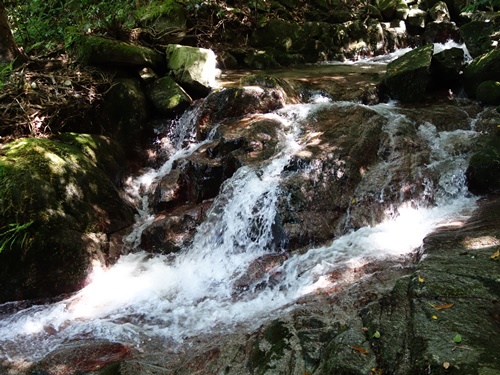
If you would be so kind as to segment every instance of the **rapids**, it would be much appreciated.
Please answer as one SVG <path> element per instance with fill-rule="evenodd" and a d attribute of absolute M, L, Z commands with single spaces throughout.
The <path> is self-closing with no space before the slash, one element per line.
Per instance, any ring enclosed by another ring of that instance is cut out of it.
<path fill-rule="evenodd" d="M 159 169 L 152 169 L 128 181 L 126 190 L 131 200 L 135 201 L 140 213 L 133 231 L 125 240 L 135 251 L 123 256 L 109 269 L 95 268 L 91 282 L 81 291 L 62 301 L 21 309 L 14 303 L 4 304 L 2 311 L 11 311 L 0 316 L 0 356 L 10 361 L 39 359 L 61 344 L 80 339 L 99 338 L 126 343 L 139 348 L 151 338 L 161 338 L 175 346 L 187 338 L 203 334 L 230 331 L 236 326 L 251 329 L 287 310 L 292 310 L 300 298 L 316 291 L 357 280 L 335 280 L 329 277 L 336 270 L 357 267 L 375 259 L 397 260 L 418 251 L 425 236 L 442 225 L 460 225 L 474 210 L 476 198 L 467 193 L 464 175 L 469 156 L 467 152 L 456 152 L 460 145 L 470 143 L 477 135 L 472 117 L 468 129 L 439 131 L 434 124 L 427 122 L 419 127 L 418 137 L 430 150 L 430 163 L 418 167 L 439 174 L 438 183 L 426 186 L 420 200 L 392 202 L 384 221 L 378 224 L 351 231 L 323 246 L 288 255 L 285 261 L 236 294 L 234 285 L 247 271 L 249 265 L 258 258 L 273 251 L 273 230 L 282 174 L 292 158 L 304 148 L 302 123 L 314 121 L 317 110 L 335 111 L 341 106 L 360 106 L 351 102 L 334 102 L 322 96 L 316 96 L 307 103 L 289 105 L 267 116 L 282 123 L 276 154 L 263 165 L 241 167 L 223 186 L 191 244 L 175 255 L 150 255 L 139 248 L 141 232 L 155 219 L 149 207 L 149 195 L 160 178 L 171 171 L 175 161 L 188 157 L 205 143 L 196 143 L 192 136 L 196 107 L 180 118 L 165 145 L 169 158 Z M 412 121 L 396 103 L 386 103 L 368 107 L 385 117 L 386 124 L 382 130 L 391 136 L 396 134 L 399 121 Z M 378 167 L 383 174 L 388 161 L 381 161 Z M 384 200 L 382 191 L 379 199 Z"/>

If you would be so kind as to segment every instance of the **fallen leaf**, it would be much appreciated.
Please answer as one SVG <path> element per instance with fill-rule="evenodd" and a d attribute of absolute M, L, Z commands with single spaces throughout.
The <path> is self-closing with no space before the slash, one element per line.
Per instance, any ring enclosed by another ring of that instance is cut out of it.
<path fill-rule="evenodd" d="M 379 339 L 381 336 L 380 332 L 377 330 L 373 335 L 374 338 Z"/>
<path fill-rule="evenodd" d="M 497 251 L 493 253 L 490 257 L 490 259 L 495 260 L 499 260 L 500 258 L 500 250 L 497 250 Z"/>
<path fill-rule="evenodd" d="M 460 334 L 458 333 L 454 336 L 453 341 L 453 342 L 457 343 L 457 344 L 462 342 L 462 339 Z"/>
<path fill-rule="evenodd" d="M 438 320 L 438 318 L 435 314 L 434 316 L 433 314 L 432 319 L 437 320 Z"/>
<path fill-rule="evenodd" d="M 448 362 L 444 362 L 443 364 L 443 368 L 446 369 L 448 369 L 450 367 L 450 363 Z"/>
<path fill-rule="evenodd" d="M 354 351 L 355 350 L 363 354 L 367 355 L 368 353 L 368 351 L 361 347 L 357 346 L 353 346 L 351 347 Z"/>
<path fill-rule="evenodd" d="M 418 276 L 418 281 L 421 283 L 425 283 L 425 279 L 420 276 Z"/>
<path fill-rule="evenodd" d="M 380 375 L 383 374 L 383 370 L 374 368 L 372 368 L 371 371 L 372 373 Z"/>
<path fill-rule="evenodd" d="M 446 303 L 448 304 L 436 305 L 438 306 L 430 304 L 432 305 L 431 306 L 435 308 L 435 310 L 439 310 L 446 309 L 453 307 L 455 305 L 452 303 Z"/>

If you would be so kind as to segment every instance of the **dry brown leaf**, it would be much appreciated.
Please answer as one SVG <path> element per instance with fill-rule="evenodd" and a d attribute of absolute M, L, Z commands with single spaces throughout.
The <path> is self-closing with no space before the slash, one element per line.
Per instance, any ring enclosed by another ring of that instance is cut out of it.
<path fill-rule="evenodd" d="M 453 307 L 455 305 L 452 303 L 446 303 L 448 304 L 436 305 L 438 306 L 430 304 L 432 305 L 431 306 L 435 308 L 435 310 L 439 310 L 446 309 Z"/>
<path fill-rule="evenodd" d="M 500 250 L 497 250 L 497 251 L 493 253 L 490 257 L 490 259 L 495 260 L 499 260 L 500 258 Z"/>
<path fill-rule="evenodd" d="M 353 346 L 351 347 L 354 351 L 355 350 L 363 354 L 367 355 L 368 353 L 368 351 L 361 347 L 357 346 Z"/>

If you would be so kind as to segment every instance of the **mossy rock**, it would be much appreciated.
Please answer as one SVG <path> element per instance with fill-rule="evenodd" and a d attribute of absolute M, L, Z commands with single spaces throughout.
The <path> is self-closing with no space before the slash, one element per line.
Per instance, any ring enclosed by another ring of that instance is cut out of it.
<path fill-rule="evenodd" d="M 141 148 L 141 142 L 147 134 L 146 122 L 149 116 L 149 113 L 146 96 L 138 80 L 130 78 L 128 79 L 124 78 L 116 80 L 106 94 L 104 100 L 104 105 L 100 108 L 101 112 L 101 118 L 108 122 L 106 126 L 108 134 L 112 135 L 123 147 L 128 154 L 135 154 L 137 150 Z"/>
<path fill-rule="evenodd" d="M 464 71 L 464 87 L 468 96 L 475 97 L 478 88 L 481 83 L 487 81 L 500 81 L 500 49 L 495 49 L 485 54 L 475 58 L 466 68 Z"/>
<path fill-rule="evenodd" d="M 191 98 L 180 85 L 177 84 L 172 78 L 167 76 L 159 79 L 149 86 L 147 90 L 147 96 L 155 109 L 161 114 L 171 114 L 175 112 L 179 112 L 187 108 L 192 102 Z"/>
<path fill-rule="evenodd" d="M 433 56 L 431 69 L 434 82 L 440 86 L 453 86 L 460 82 L 461 75 L 465 66 L 464 51 L 460 48 L 450 48 L 437 53 Z"/>
<path fill-rule="evenodd" d="M 378 8 L 383 16 L 387 20 L 392 20 L 393 18 L 400 19 L 405 19 L 409 12 L 409 8 L 404 0 L 378 0 L 377 3 Z"/>
<path fill-rule="evenodd" d="M 471 192 L 475 194 L 479 194 L 496 193 L 500 192 L 500 135 L 490 137 L 471 158 L 466 173 L 468 187 Z"/>
<path fill-rule="evenodd" d="M 102 156 L 111 148 L 104 148 L 106 141 L 84 136 L 68 135 L 63 143 L 48 139 L 21 139 L 6 145 L 0 158 L 0 177 L 1 227 L 4 234 L 8 228 L 19 228 L 26 224 L 32 223 L 17 234 L 14 240 L 7 243 L 0 255 L 0 281 L 4 287 L 0 292 L 0 301 L 20 299 L 51 297 L 61 293 L 71 292 L 81 287 L 90 270 L 92 256 L 103 258 L 105 254 L 106 236 L 132 224 L 134 210 L 121 199 L 116 188 L 104 170 L 112 170 L 110 161 L 101 164 Z M 4 235 L 0 240 L 4 241 L 10 237 Z"/>
<path fill-rule="evenodd" d="M 402 102 L 417 102 L 422 100 L 430 83 L 431 77 L 430 70 L 434 46 L 431 44 L 415 49 L 388 64 L 384 83 L 388 89 L 391 97 Z"/>
<path fill-rule="evenodd" d="M 186 46 L 175 44 L 171 44 L 167 46 L 166 53 L 167 64 L 175 81 L 179 83 L 191 96 L 198 97 L 206 96 L 216 85 L 215 83 L 218 72 L 216 68 L 216 57 L 214 52 L 209 49 Z"/>
<path fill-rule="evenodd" d="M 143 46 L 138 46 L 115 40 L 103 37 L 90 35 L 79 35 L 73 37 L 70 48 L 73 52 L 79 62 L 86 65 L 115 65 L 138 67 L 160 67 L 165 64 L 163 58 L 158 52 Z"/>
<path fill-rule="evenodd" d="M 477 89 L 476 94 L 476 98 L 483 103 L 489 105 L 500 105 L 500 82 L 496 81 L 485 81 L 480 84 Z"/>
<path fill-rule="evenodd" d="M 494 47 L 492 44 L 492 36 L 496 33 L 500 32 L 500 25 L 493 22 L 474 21 L 467 23 L 460 27 L 460 33 L 467 48 L 470 54 L 474 58 L 491 51 Z"/>

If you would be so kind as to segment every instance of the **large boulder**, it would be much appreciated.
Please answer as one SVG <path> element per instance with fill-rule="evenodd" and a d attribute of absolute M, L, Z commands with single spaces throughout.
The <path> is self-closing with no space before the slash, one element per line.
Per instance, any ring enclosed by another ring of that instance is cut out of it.
<path fill-rule="evenodd" d="M 460 81 L 465 64 L 464 55 L 464 51 L 460 48 L 450 48 L 437 53 L 433 56 L 431 68 L 434 82 L 439 86 L 446 86 L 444 87 L 456 86 Z"/>
<path fill-rule="evenodd" d="M 384 83 L 388 90 L 391 97 L 402 102 L 417 102 L 423 99 L 431 79 L 431 75 L 430 70 L 434 47 L 431 43 L 428 45 L 414 49 L 397 59 L 391 62 L 387 66 L 387 71 L 384 79 Z"/>
<path fill-rule="evenodd" d="M 458 42 L 460 41 L 460 35 L 458 27 L 453 22 L 443 21 L 433 21 L 426 24 L 426 27 L 423 35 L 423 39 L 424 43 L 445 43 L 451 40 Z"/>
<path fill-rule="evenodd" d="M 175 112 L 179 112 L 187 108 L 192 102 L 191 98 L 182 87 L 175 82 L 172 78 L 167 76 L 156 80 L 148 87 L 146 93 L 149 100 L 158 113 L 167 115 Z"/>
<path fill-rule="evenodd" d="M 111 140 L 103 137 L 65 134 L 62 142 L 46 139 L 20 139 L 4 146 L 0 160 L 0 197 L 2 212 L 0 223 L 1 230 L 0 281 L 3 286 L 0 292 L 0 301 L 51 297 L 64 293 L 72 292 L 82 287 L 91 269 L 93 259 L 105 265 L 107 258 L 107 236 L 132 224 L 134 210 L 122 200 L 115 186 L 108 176 L 116 173 L 120 159 L 112 160 L 119 147 Z"/>
<path fill-rule="evenodd" d="M 391 20 L 395 18 L 403 20 L 408 16 L 410 10 L 408 6 L 404 0 L 378 0 L 377 5 L 380 11 L 386 20 Z"/>
<path fill-rule="evenodd" d="M 471 56 L 474 58 L 484 54 L 490 51 L 494 48 L 494 41 L 498 41 L 500 33 L 500 23 L 479 21 L 474 21 L 467 23 L 460 27 L 460 34 Z"/>
<path fill-rule="evenodd" d="M 433 6 L 429 9 L 428 13 L 431 19 L 434 21 L 440 22 L 447 21 L 447 22 L 451 21 L 450 13 L 449 11 L 446 3 L 442 1 L 439 1 Z"/>
<path fill-rule="evenodd" d="M 500 135 L 496 135 L 487 138 L 476 153 L 472 156 L 466 173 L 468 186 L 470 191 L 476 194 L 497 193 L 500 191 Z"/>
<path fill-rule="evenodd" d="M 79 62 L 88 65 L 124 66 L 133 67 L 160 67 L 165 65 L 162 57 L 158 52 L 146 47 L 134 45 L 120 41 L 103 37 L 90 35 L 76 35 L 71 43 L 71 48 Z"/>
<path fill-rule="evenodd" d="M 104 124 L 108 134 L 120 142 L 128 154 L 137 154 L 142 146 L 142 141 L 145 137 L 147 133 L 146 121 L 149 117 L 148 103 L 139 81 L 131 78 L 122 78 L 114 81 L 112 87 L 105 93 L 103 106 L 99 109 L 99 120 Z"/>
<path fill-rule="evenodd" d="M 346 220 L 345 213 L 352 204 L 352 226 L 364 225 L 364 219 L 376 221 L 382 209 L 374 208 L 383 206 L 378 202 L 373 208 L 368 198 L 360 200 L 360 204 L 355 206 L 352 201 L 356 188 L 364 178 L 364 172 L 378 161 L 378 152 L 382 137 L 383 118 L 372 110 L 360 105 L 353 104 L 344 107 L 332 109 L 327 107 L 314 113 L 314 121 L 304 123 L 304 143 L 308 146 L 291 160 L 281 187 L 283 199 L 279 202 L 278 215 L 289 252 L 303 247 L 323 244 L 343 231 Z M 366 211 L 362 213 L 358 210 L 363 207 Z"/>
<path fill-rule="evenodd" d="M 480 84 L 485 81 L 500 81 L 500 49 L 496 49 L 476 58 L 468 65 L 464 71 L 464 87 L 468 95 L 472 97 L 476 97 L 476 92 Z"/>
<path fill-rule="evenodd" d="M 166 52 L 167 64 L 175 80 L 183 86 L 191 95 L 198 96 L 206 96 L 216 85 L 216 80 L 218 73 L 216 66 L 216 58 L 215 54 L 212 50 L 188 46 L 184 46 L 176 44 L 171 44 L 167 46 Z"/>
<path fill-rule="evenodd" d="M 496 81 L 485 81 L 480 84 L 477 89 L 476 94 L 476 98 L 483 103 L 489 105 L 500 105 L 500 82 Z"/>
<path fill-rule="evenodd" d="M 412 8 L 409 12 L 406 22 L 407 28 L 409 33 L 416 34 L 421 34 L 425 28 L 427 20 L 427 12 L 421 9 L 417 8 Z"/>

